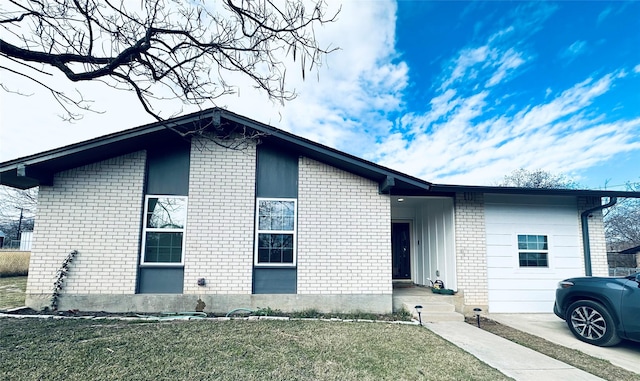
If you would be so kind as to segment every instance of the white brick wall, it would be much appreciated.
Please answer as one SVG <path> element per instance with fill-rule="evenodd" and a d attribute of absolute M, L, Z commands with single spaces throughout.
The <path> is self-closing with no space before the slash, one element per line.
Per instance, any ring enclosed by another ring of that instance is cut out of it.
<path fill-rule="evenodd" d="M 253 144 L 242 150 L 226 149 L 210 142 L 194 140 L 191 151 L 188 214 L 186 236 L 184 294 L 251 294 L 252 288 L 255 187 L 256 150 Z M 197 278 L 206 278 L 206 286 L 197 286 Z"/>
<path fill-rule="evenodd" d="M 488 305 L 488 292 L 487 263 L 484 200 L 483 194 L 477 193 L 457 193 L 455 201 L 455 221 L 456 255 L 458 283 L 458 289 L 463 291 L 466 306 Z"/>
<path fill-rule="evenodd" d="M 143 187 L 146 153 L 141 151 L 55 174 L 53 186 L 41 186 L 39 192 L 39 209 L 34 230 L 34 240 L 30 264 L 27 294 L 50 294 L 56 277 L 56 273 L 69 252 L 76 249 L 79 253 L 70 268 L 69 275 L 64 282 L 63 293 L 68 294 L 135 294 L 140 227 L 140 220 L 142 213 Z"/>
<path fill-rule="evenodd" d="M 388 196 L 378 194 L 378 184 L 374 182 L 307 158 L 301 158 L 299 164 L 298 235 L 298 294 L 392 294 L 390 226 L 390 202 Z"/>
<path fill-rule="evenodd" d="M 602 210 L 591 213 L 593 216 L 588 218 L 589 235 L 591 254 L 592 276 L 607 276 L 609 275 L 606 251 L 606 244 L 604 230 Z M 601 199 L 598 197 L 580 197 L 578 200 L 578 218 L 581 225 L 581 213 L 586 210 L 601 205 Z M 581 247 L 580 245 L 582 266 L 584 269 L 584 251 L 582 243 L 582 228 L 580 224 Z"/>

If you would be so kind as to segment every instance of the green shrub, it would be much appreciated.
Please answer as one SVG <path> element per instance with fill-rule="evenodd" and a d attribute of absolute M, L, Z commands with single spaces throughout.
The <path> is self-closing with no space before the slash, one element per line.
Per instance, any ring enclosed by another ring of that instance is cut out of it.
<path fill-rule="evenodd" d="M 29 264 L 30 256 L 30 252 L 18 251 L 0 251 L 0 277 L 20 276 L 24 276 L 28 275 Z"/>

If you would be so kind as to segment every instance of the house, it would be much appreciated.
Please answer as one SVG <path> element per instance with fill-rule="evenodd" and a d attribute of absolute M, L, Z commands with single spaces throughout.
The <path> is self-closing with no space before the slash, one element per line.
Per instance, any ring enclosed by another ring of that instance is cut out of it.
<path fill-rule="evenodd" d="M 610 275 L 625 275 L 636 272 L 636 269 L 640 268 L 640 246 L 635 246 L 624 250 L 612 251 L 607 252 L 609 271 Z"/>
<path fill-rule="evenodd" d="M 607 275 L 607 261 L 602 222 L 602 197 L 640 197 L 640 193 L 611 191 L 534 189 L 434 184 L 367 161 L 219 108 L 215 108 L 109 135 L 0 164 L 0 183 L 17 188 L 41 187 L 27 289 L 27 305 L 33 308 L 48 306 L 57 271 L 70 251 L 78 252 L 65 279 L 59 309 L 150 312 L 193 310 L 200 299 L 207 305 L 205 311 L 224 312 L 241 307 L 268 307 L 288 311 L 314 308 L 322 311 L 391 313 L 394 285 L 402 282 L 428 286 L 437 278 L 461 296 L 466 313 L 476 307 L 493 312 L 551 312 L 556 282 L 566 277 L 580 275 Z"/>

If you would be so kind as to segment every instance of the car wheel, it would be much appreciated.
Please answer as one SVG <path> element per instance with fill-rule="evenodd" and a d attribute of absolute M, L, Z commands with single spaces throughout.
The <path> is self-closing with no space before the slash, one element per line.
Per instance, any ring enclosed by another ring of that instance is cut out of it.
<path fill-rule="evenodd" d="M 579 340 L 598 346 L 612 346 L 618 344 L 621 340 L 618 336 L 613 318 L 606 308 L 599 303 L 588 300 L 581 300 L 570 305 L 567 311 L 567 316 L 566 320 L 570 330 Z"/>

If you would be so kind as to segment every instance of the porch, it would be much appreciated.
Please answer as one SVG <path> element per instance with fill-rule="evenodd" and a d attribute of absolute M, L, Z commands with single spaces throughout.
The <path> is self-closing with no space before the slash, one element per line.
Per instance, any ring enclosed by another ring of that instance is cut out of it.
<path fill-rule="evenodd" d="M 450 295 L 436 294 L 432 292 L 430 287 L 425 287 L 405 282 L 398 283 L 394 281 L 393 294 L 393 310 L 397 311 L 403 308 L 410 312 L 415 319 L 419 319 L 414 306 L 421 305 L 422 307 L 421 318 L 423 322 L 460 321 L 464 321 L 464 317 L 462 313 L 464 302 L 463 296 L 459 294 Z"/>
<path fill-rule="evenodd" d="M 454 203 L 452 197 L 416 197 L 393 195 L 391 199 L 392 276 L 394 283 L 407 282 L 420 286 L 430 286 L 437 280 L 444 282 L 445 288 L 457 291 Z"/>

